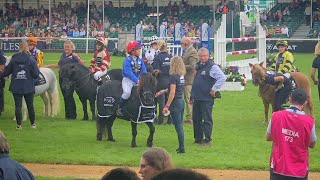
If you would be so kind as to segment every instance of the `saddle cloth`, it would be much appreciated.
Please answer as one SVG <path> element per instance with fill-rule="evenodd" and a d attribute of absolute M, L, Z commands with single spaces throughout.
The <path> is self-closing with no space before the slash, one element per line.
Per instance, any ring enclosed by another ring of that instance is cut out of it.
<path fill-rule="evenodd" d="M 99 117 L 104 117 L 108 118 L 116 113 L 122 92 L 122 87 L 120 81 L 108 81 L 101 85 L 97 94 L 97 108 Z M 131 96 L 125 103 L 122 108 L 123 113 L 124 115 L 123 119 L 131 120 L 132 122 L 136 123 L 153 122 L 156 116 L 155 111 L 155 106 L 144 106 L 141 102 L 140 98 L 136 94 L 136 87 L 133 87 L 132 91 Z"/>
<path fill-rule="evenodd" d="M 156 117 L 155 110 L 155 106 L 145 106 L 141 105 L 140 104 L 139 109 L 137 116 L 136 113 L 129 113 L 127 108 L 123 108 L 125 109 L 123 111 L 125 116 L 129 116 L 131 121 L 135 123 L 142 123 L 149 122 L 153 122 Z"/>
<path fill-rule="evenodd" d="M 46 80 L 43 74 L 40 72 L 39 77 L 36 81 L 35 84 L 35 86 L 37 86 L 41 85 L 46 84 Z"/>

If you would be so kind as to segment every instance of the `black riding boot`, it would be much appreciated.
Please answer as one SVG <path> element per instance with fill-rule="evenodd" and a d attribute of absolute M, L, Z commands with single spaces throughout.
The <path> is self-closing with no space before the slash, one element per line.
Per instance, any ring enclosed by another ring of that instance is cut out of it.
<path fill-rule="evenodd" d="M 116 110 L 117 115 L 123 117 L 124 116 L 123 113 L 122 108 L 124 104 L 126 101 L 126 100 L 121 97 L 121 99 L 120 99 L 117 111 Z"/>

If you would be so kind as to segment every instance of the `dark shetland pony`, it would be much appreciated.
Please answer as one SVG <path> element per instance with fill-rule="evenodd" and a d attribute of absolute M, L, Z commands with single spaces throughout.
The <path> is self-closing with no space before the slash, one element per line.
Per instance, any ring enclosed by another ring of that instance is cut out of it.
<path fill-rule="evenodd" d="M 252 77 L 252 81 L 255 86 L 259 86 L 259 95 L 263 101 L 265 117 L 264 122 L 268 123 L 268 115 L 270 103 L 272 106 L 274 112 L 275 107 L 274 102 L 275 104 L 275 92 L 276 86 L 264 83 L 264 81 L 266 74 L 267 69 L 263 66 L 263 62 L 261 63 L 253 64 L 249 64 L 251 68 Z M 304 89 L 307 94 L 307 100 L 308 102 L 306 106 L 307 112 L 308 114 L 312 116 L 313 114 L 313 108 L 311 98 L 311 89 L 310 82 L 307 76 L 304 74 L 300 72 L 294 72 L 290 74 L 294 79 L 296 82 L 298 88 Z"/>
<path fill-rule="evenodd" d="M 101 86 L 98 91 L 97 98 L 98 98 L 97 105 L 98 112 L 97 129 L 97 140 L 101 142 L 103 135 L 107 134 L 107 141 L 116 141 L 113 137 L 112 130 L 113 123 L 117 116 L 116 112 L 122 92 L 122 86 L 120 81 L 108 81 Z M 157 82 L 154 76 L 150 73 L 141 73 L 138 87 L 133 87 L 131 95 L 124 105 L 122 109 L 125 117 L 119 117 L 126 120 L 131 121 L 132 135 L 131 147 L 137 147 L 136 141 L 137 131 L 137 123 L 133 121 L 138 115 L 140 105 L 147 106 L 155 106 L 155 96 L 156 86 Z M 153 137 L 155 129 L 153 122 L 146 122 L 149 128 L 149 135 L 147 141 L 147 146 L 150 147 L 153 145 Z"/>
<path fill-rule="evenodd" d="M 97 82 L 94 78 L 92 74 L 90 73 L 89 68 L 85 66 L 78 63 L 69 63 L 71 64 L 67 64 L 60 68 L 59 72 L 59 76 L 62 81 L 61 85 L 63 89 L 64 88 L 74 88 L 79 97 L 80 100 L 82 104 L 84 113 L 83 120 L 88 120 L 87 104 L 87 100 L 89 100 L 91 112 L 92 112 L 92 120 L 96 119 L 95 105 L 97 89 Z M 107 72 L 106 79 L 123 81 L 122 80 L 122 70 L 120 69 L 112 69 Z"/>

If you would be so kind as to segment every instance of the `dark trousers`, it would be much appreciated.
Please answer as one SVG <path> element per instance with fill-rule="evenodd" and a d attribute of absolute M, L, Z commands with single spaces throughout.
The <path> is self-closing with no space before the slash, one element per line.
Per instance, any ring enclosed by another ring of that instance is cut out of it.
<path fill-rule="evenodd" d="M 34 98 L 34 92 L 30 92 L 32 93 L 24 94 L 13 94 L 14 99 L 15 103 L 15 112 L 16 120 L 18 125 L 21 125 L 22 121 L 22 98 L 24 97 L 25 99 L 28 111 L 29 117 L 31 124 L 34 124 L 35 122 L 35 114 L 33 102 Z"/>
<path fill-rule="evenodd" d="M 4 88 L 0 87 L 0 116 L 1 114 L 4 110 Z"/>
<path fill-rule="evenodd" d="M 213 106 L 214 103 L 215 102 L 194 100 L 193 105 L 193 112 L 192 116 L 194 133 L 194 137 L 195 141 L 200 142 L 204 139 L 202 138 L 205 137 L 205 140 L 209 141 L 213 140 L 211 139 L 213 124 L 212 114 Z"/>
<path fill-rule="evenodd" d="M 75 101 L 73 96 L 74 92 L 74 89 L 71 85 L 69 89 L 62 88 L 61 84 L 62 82 L 60 78 L 60 81 L 59 81 L 62 94 L 64 99 L 65 109 L 65 118 L 68 119 L 75 119 L 77 118 L 76 107 Z"/>
<path fill-rule="evenodd" d="M 282 109 L 282 105 L 285 103 L 291 92 L 292 88 L 292 86 L 290 85 L 286 85 L 286 86 L 279 90 L 275 93 L 275 109 L 276 107 L 275 111 L 278 111 Z"/>
<path fill-rule="evenodd" d="M 270 180 L 308 180 L 308 172 L 306 176 L 307 177 L 301 178 L 286 176 L 274 173 L 272 168 L 271 170 L 270 168 Z"/>
<path fill-rule="evenodd" d="M 184 132 L 183 125 L 184 107 L 184 100 L 181 98 L 177 99 L 174 99 L 171 104 L 170 107 L 170 112 L 173 123 L 175 127 L 176 133 L 177 131 L 179 146 L 179 150 L 184 150 Z"/>

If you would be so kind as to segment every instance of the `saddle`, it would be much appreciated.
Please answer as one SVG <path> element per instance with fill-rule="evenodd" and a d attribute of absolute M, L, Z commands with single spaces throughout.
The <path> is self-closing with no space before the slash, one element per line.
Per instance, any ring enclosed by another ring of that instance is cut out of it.
<path fill-rule="evenodd" d="M 46 84 L 46 80 L 43 74 L 40 72 L 39 77 L 36 81 L 34 85 L 37 86 Z"/>

